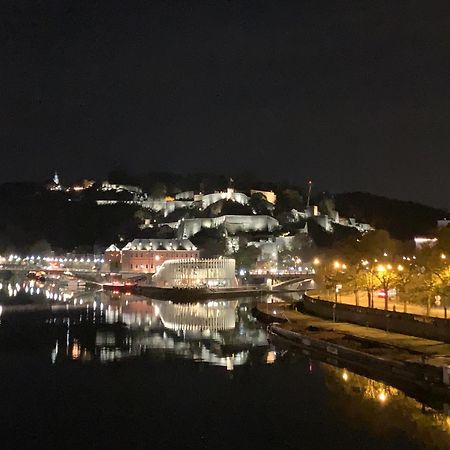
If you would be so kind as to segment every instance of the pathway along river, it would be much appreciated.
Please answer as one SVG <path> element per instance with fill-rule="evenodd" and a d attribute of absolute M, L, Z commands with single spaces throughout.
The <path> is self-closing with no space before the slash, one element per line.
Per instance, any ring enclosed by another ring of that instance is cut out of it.
<path fill-rule="evenodd" d="M 28 281 L 12 281 L 1 284 L 0 300 L 3 304 L 23 301 L 37 295 L 58 303 L 83 304 L 78 310 L 11 314 L 3 312 L 0 325 L 0 415 L 1 449 L 142 449 L 393 449 L 400 450 L 450 448 L 450 417 L 443 411 L 438 411 L 419 403 L 393 387 L 308 358 L 299 350 L 269 345 L 264 326 L 254 319 L 251 313 L 254 300 L 216 301 L 183 305 L 99 292 L 69 291 L 66 286 L 57 282 L 38 286 Z"/>

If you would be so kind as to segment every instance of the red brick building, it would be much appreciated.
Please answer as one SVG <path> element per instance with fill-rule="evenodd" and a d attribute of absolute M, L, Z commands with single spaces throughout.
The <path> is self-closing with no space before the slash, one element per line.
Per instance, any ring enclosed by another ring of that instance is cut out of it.
<path fill-rule="evenodd" d="M 199 258 L 199 252 L 189 239 L 134 239 L 125 246 L 120 252 L 121 271 L 126 272 L 155 273 L 158 267 L 166 260 L 193 259 Z M 111 246 L 105 252 L 105 261 L 114 262 L 117 258 L 117 247 Z"/>

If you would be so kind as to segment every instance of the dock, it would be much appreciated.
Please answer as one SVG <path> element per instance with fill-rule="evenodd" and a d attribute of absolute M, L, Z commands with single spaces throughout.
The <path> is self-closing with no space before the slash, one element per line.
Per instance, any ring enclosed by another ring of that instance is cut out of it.
<path fill-rule="evenodd" d="M 436 397 L 450 400 L 450 344 L 438 341 L 386 331 L 345 322 L 335 322 L 306 314 L 295 310 L 289 302 L 267 304 L 258 304 L 254 310 L 254 314 L 258 319 L 271 324 L 268 329 L 271 336 L 300 347 L 308 353 L 312 352 L 317 354 L 318 359 L 347 367 L 352 370 L 371 374 L 381 380 L 390 380 L 399 385 L 406 385 L 411 390 L 418 392 L 432 391 Z"/>

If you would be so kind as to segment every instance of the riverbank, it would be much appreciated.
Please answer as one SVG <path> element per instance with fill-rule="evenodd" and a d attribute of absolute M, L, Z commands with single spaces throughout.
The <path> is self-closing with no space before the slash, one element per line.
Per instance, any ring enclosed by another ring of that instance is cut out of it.
<path fill-rule="evenodd" d="M 301 313 L 293 309 L 289 303 L 276 303 L 272 304 L 258 304 L 254 310 L 254 315 L 260 320 L 273 323 L 269 327 L 269 332 L 275 339 L 280 338 L 291 344 L 301 347 L 306 352 L 317 352 L 319 359 L 372 375 L 382 380 L 394 381 L 420 393 L 432 392 L 435 398 L 450 400 L 449 377 L 450 357 L 450 345 L 442 342 L 389 332 L 344 322 L 334 322 Z"/>
<path fill-rule="evenodd" d="M 288 290 L 273 290 L 265 286 L 245 286 L 229 288 L 167 288 L 140 284 L 136 285 L 118 284 L 102 284 L 104 290 L 123 293 L 128 292 L 137 295 L 142 295 L 151 298 L 162 300 L 173 300 L 189 302 L 193 300 L 220 299 L 248 297 L 261 297 L 265 295 L 277 293 L 291 293 L 300 291 Z"/>

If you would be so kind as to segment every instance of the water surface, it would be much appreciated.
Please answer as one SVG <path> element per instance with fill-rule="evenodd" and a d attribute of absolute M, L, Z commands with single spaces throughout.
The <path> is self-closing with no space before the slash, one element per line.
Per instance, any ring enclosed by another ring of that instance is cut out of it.
<path fill-rule="evenodd" d="M 433 409 L 418 402 L 394 387 L 309 358 L 299 350 L 272 345 L 268 342 L 265 327 L 254 319 L 251 313 L 254 300 L 195 302 L 185 305 L 82 289 L 69 293 L 65 284 L 57 280 L 40 287 L 39 294 L 55 303 L 72 305 L 78 309 L 2 315 L 0 326 L 0 377 L 2 449 L 58 448 L 125 449 L 145 448 L 160 449 L 412 449 L 449 448 L 450 420 L 445 411 Z M 25 292 L 26 281 L 21 281 L 12 289 L 30 296 L 36 295 L 36 285 L 32 294 Z M 14 299 L 14 292 L 2 285 L 3 296 Z"/>

